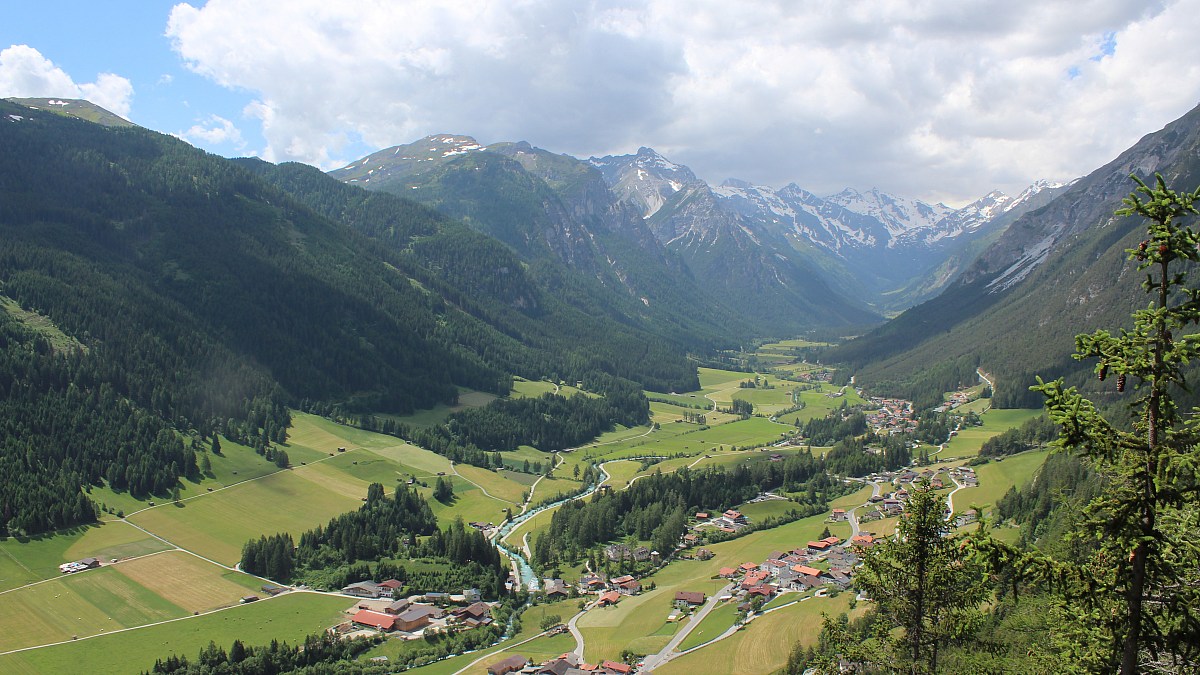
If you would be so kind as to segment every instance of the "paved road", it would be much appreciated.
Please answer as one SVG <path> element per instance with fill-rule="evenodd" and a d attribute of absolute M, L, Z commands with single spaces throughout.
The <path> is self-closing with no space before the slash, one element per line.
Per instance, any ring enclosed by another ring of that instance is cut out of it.
<path fill-rule="evenodd" d="M 574 653 L 578 655 L 581 660 L 583 659 L 585 645 L 584 638 L 577 626 L 577 622 L 587 611 L 586 609 L 580 611 L 569 620 L 567 624 L 569 631 L 574 638 L 576 643 Z"/>
<path fill-rule="evenodd" d="M 852 545 L 852 538 L 858 535 L 860 531 L 859 523 L 856 514 L 857 509 L 865 506 L 871 502 L 854 507 L 847 512 L 847 518 L 852 530 L 851 534 L 841 546 L 847 548 Z M 871 482 L 873 492 L 871 497 L 878 497 L 881 491 L 881 482 Z"/>

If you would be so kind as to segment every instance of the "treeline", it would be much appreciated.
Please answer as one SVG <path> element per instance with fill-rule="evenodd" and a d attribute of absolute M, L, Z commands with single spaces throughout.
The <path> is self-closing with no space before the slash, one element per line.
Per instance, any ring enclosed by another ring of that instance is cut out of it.
<path fill-rule="evenodd" d="M 651 542 L 654 548 L 665 554 L 670 553 L 686 530 L 689 516 L 696 511 L 725 509 L 748 500 L 763 491 L 780 488 L 787 492 L 810 492 L 824 509 L 823 498 L 833 482 L 826 473 L 824 461 L 806 452 L 788 458 L 781 462 L 759 462 L 726 470 L 716 467 L 695 471 L 685 468 L 666 474 L 657 471 L 618 492 L 607 494 L 599 493 L 589 501 L 579 500 L 567 502 L 554 512 L 549 528 L 534 541 L 533 562 L 544 567 L 560 560 L 579 560 L 593 546 L 626 537 Z"/>
<path fill-rule="evenodd" d="M 431 535 L 436 529 L 436 520 L 428 504 L 418 492 L 406 485 L 397 485 L 392 498 L 385 497 L 383 485 L 376 483 L 369 485 L 366 501 L 359 509 L 334 517 L 325 525 L 302 533 L 298 546 L 293 546 L 291 536 L 286 533 L 263 537 L 247 542 L 243 548 L 241 567 L 244 571 L 285 582 L 309 569 L 316 569 L 363 560 L 374 560 L 395 555 L 400 549 L 404 540 L 420 535 Z"/>
<path fill-rule="evenodd" d="M 801 431 L 807 443 L 811 445 L 824 446 L 831 445 L 836 441 L 852 436 L 858 436 L 867 432 L 866 415 L 860 410 L 849 410 L 843 401 L 842 407 L 825 417 L 811 419 L 803 424 Z"/>
<path fill-rule="evenodd" d="M 259 647 L 246 645 L 235 639 L 228 651 L 212 642 L 200 651 L 194 662 L 183 656 L 172 655 L 164 659 L 158 659 L 149 671 L 141 671 L 146 675 L 301 675 L 381 675 L 390 671 L 389 666 L 355 663 L 358 657 L 378 643 L 379 639 L 343 640 L 328 633 L 307 635 L 302 645 L 291 645 L 274 640 L 268 645 Z"/>
<path fill-rule="evenodd" d="M 196 456 L 161 418 L 124 398 L 97 372 L 104 358 L 94 350 L 86 353 L 77 348 L 66 354 L 56 353 L 47 339 L 24 328 L 0 308 L 0 476 L 0 535 L 29 535 L 96 520 L 96 507 L 83 490 L 106 481 L 114 488 L 142 497 L 154 494 L 168 494 L 180 476 L 198 477 Z"/>
<path fill-rule="evenodd" d="M 859 477 L 878 472 L 898 470 L 911 464 L 912 456 L 909 443 L 911 437 L 905 434 L 884 434 L 879 437 L 870 436 L 866 438 L 848 437 L 837 442 L 823 458 L 827 470 L 834 475 L 853 477 Z M 868 440 L 874 447 L 868 449 Z"/>
<path fill-rule="evenodd" d="M 437 591 L 474 586 L 493 598 L 501 594 L 505 573 L 499 553 L 477 529 L 465 527 L 459 518 L 440 531 L 427 501 L 415 490 L 405 485 L 398 485 L 392 497 L 387 497 L 380 483 L 369 486 L 366 501 L 359 509 L 333 518 L 326 525 L 304 532 L 295 546 L 290 535 L 283 533 L 248 541 L 243 548 L 241 567 L 244 571 L 287 583 L 300 580 L 319 587 L 339 587 L 379 575 L 404 581 L 415 591 Z M 435 565 L 405 565 L 401 560 L 431 558 Z"/>
<path fill-rule="evenodd" d="M 1065 544 L 1064 538 L 1080 508 L 1105 491 L 1103 480 L 1095 470 L 1077 456 L 1065 453 L 1054 453 L 1049 455 L 1033 479 L 1027 485 L 1011 487 L 997 503 L 997 514 L 1001 521 L 1010 520 L 1022 526 L 1021 537 L 1025 545 L 1040 544 L 1051 549 Z"/>
<path fill-rule="evenodd" d="M 1007 430 L 999 435 L 988 439 L 981 447 L 979 455 L 989 457 L 1000 457 L 1017 453 L 1039 447 L 1057 438 L 1060 432 L 1060 427 L 1052 422 L 1046 415 L 1042 414 L 1027 421 L 1019 427 Z"/>

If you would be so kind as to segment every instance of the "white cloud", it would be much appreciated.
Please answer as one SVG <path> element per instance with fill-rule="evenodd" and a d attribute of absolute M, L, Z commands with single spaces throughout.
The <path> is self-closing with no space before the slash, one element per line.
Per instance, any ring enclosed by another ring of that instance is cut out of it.
<path fill-rule="evenodd" d="M 360 4 L 294 0 L 285 9 L 250 0 L 211 0 L 199 8 L 183 3 L 173 9 L 166 33 L 189 68 L 228 88 L 252 92 L 246 114 L 262 122 L 267 159 L 307 161 L 328 169 L 345 163 L 354 140 L 378 148 L 437 132 L 470 133 L 485 142 L 522 139 L 552 150 L 586 156 L 653 146 L 712 181 L 732 176 L 777 186 L 792 180 L 815 191 L 874 186 L 910 195 L 957 200 L 975 197 L 995 187 L 1015 191 L 1034 178 L 1071 178 L 1091 170 L 1200 102 L 1200 0 L 987 0 L 969 3 L 906 1 L 721 3 L 690 0 L 618 0 L 585 5 L 544 0 L 503 3 L 416 0 Z"/>
<path fill-rule="evenodd" d="M 214 114 L 209 116 L 202 122 L 194 125 L 187 130 L 176 134 L 179 137 L 194 144 L 215 145 L 228 144 L 238 150 L 244 149 L 245 145 L 241 132 L 232 121 Z"/>
<path fill-rule="evenodd" d="M 129 79 L 110 73 L 100 73 L 94 83 L 77 83 L 64 71 L 42 55 L 38 50 L 26 45 L 13 45 L 0 52 L 0 97 L 52 97 L 86 99 L 120 116 L 128 116 L 133 94 L 133 87 Z"/>

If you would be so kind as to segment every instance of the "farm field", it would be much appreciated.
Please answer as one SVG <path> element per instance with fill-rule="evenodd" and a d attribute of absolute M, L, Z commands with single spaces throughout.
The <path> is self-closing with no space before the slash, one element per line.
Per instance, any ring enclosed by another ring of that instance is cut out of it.
<path fill-rule="evenodd" d="M 150 669 L 156 660 L 174 653 L 193 659 L 211 641 L 228 648 L 235 638 L 247 644 L 262 645 L 274 639 L 296 643 L 306 635 L 321 631 L 337 622 L 341 612 L 349 606 L 347 599 L 310 593 L 289 593 L 279 597 L 196 617 L 188 616 L 168 623 L 0 656 L 0 672 L 15 675 L 79 672 L 80 664 L 87 663 L 87 673 L 121 675 Z"/>
<path fill-rule="evenodd" d="M 981 415 L 983 425 L 976 427 L 964 427 L 950 441 L 937 457 L 939 461 L 976 456 L 985 441 L 1011 428 L 1018 427 L 1026 421 L 1043 413 L 1040 409 L 991 409 Z"/>
<path fill-rule="evenodd" d="M 82 572 L 11 591 L 0 596 L 0 652 L 44 644 L 71 640 L 75 637 L 90 636 L 187 615 L 191 612 L 153 592 L 117 570 L 117 565 Z"/>
<path fill-rule="evenodd" d="M 57 565 L 87 557 L 95 557 L 103 560 L 138 556 L 169 549 L 168 545 L 127 524 L 118 521 L 74 528 L 54 534 L 22 539 L 11 538 L 0 540 L 0 591 L 45 579 L 53 579 L 61 576 Z"/>
<path fill-rule="evenodd" d="M 259 593 L 264 580 L 253 576 L 220 568 L 183 551 L 168 551 L 113 565 L 114 569 L 134 582 L 190 612 L 206 612 L 220 607 L 236 605 L 243 596 Z"/>
<path fill-rule="evenodd" d="M 730 600 L 714 608 L 688 635 L 679 645 L 678 650 L 685 651 L 714 639 L 732 626 L 739 616 L 737 609 L 737 602 Z"/>
<path fill-rule="evenodd" d="M 974 505 L 986 508 L 992 507 L 1007 491 L 1011 486 L 1021 487 L 1028 482 L 1044 462 L 1050 450 L 1044 449 L 1021 453 L 1007 457 L 1000 461 L 994 461 L 975 467 L 979 482 L 978 487 L 961 489 L 954 496 L 955 511 L 962 511 Z"/>
<path fill-rule="evenodd" d="M 283 471 L 225 490 L 220 493 L 186 502 L 180 506 L 168 504 L 145 510 L 128 518 L 131 522 L 161 536 L 174 544 L 231 566 L 240 559 L 242 546 L 249 539 L 279 532 L 289 532 L 294 536 L 325 522 L 334 515 L 357 508 L 361 499 L 343 493 L 347 480 L 353 480 L 360 486 L 358 494 L 365 495 L 367 484 L 343 474 L 344 480 L 310 471 L 319 465 L 312 465 L 294 470 Z"/>
<path fill-rule="evenodd" d="M 760 675 L 777 671 L 785 665 L 792 648 L 798 642 L 814 645 L 820 632 L 823 612 L 835 616 L 848 610 L 852 594 L 843 593 L 834 598 L 813 598 L 755 617 L 742 629 L 725 639 L 678 658 L 655 670 L 656 675 L 690 675 L 694 673 L 720 673 L 732 675 Z"/>

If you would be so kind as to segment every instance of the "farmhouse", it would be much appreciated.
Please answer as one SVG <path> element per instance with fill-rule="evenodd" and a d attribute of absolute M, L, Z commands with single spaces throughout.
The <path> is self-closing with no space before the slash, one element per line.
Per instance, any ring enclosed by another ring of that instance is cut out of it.
<path fill-rule="evenodd" d="M 522 670 L 530 662 L 525 656 L 514 655 L 503 660 L 492 664 L 487 667 L 487 671 L 488 675 L 505 675 Z"/>
<path fill-rule="evenodd" d="M 727 578 L 731 578 L 737 574 L 737 570 L 735 568 L 727 567 L 721 567 L 718 573 L 719 576 Z"/>
<path fill-rule="evenodd" d="M 810 541 L 806 544 L 809 551 L 822 552 L 826 551 L 830 548 L 831 544 L 823 540 L 819 541 Z"/>
<path fill-rule="evenodd" d="M 558 598 L 565 598 L 570 596 L 570 592 L 568 587 L 562 579 L 544 579 L 543 584 L 545 589 L 544 594 L 547 599 Z"/>
<path fill-rule="evenodd" d="M 348 585 L 340 590 L 344 594 L 359 597 L 376 599 L 384 595 L 384 591 L 379 585 L 372 581 L 365 581 Z"/>
<path fill-rule="evenodd" d="M 440 608 L 428 605 L 415 605 L 406 611 L 394 617 L 396 628 L 407 632 L 412 632 L 428 626 L 432 619 L 438 619 L 445 616 L 445 611 Z"/>
<path fill-rule="evenodd" d="M 831 515 L 831 520 L 835 522 L 839 522 L 847 520 L 847 514 L 845 510 L 839 508 L 837 509 L 833 509 Z"/>
<path fill-rule="evenodd" d="M 597 601 L 597 606 L 602 607 L 610 605 L 614 605 L 618 603 L 621 596 L 617 591 L 609 591 L 602 593 Z"/>
<path fill-rule="evenodd" d="M 677 591 L 675 595 L 675 606 L 698 606 L 703 604 L 705 600 L 705 595 L 703 592 L 683 591 Z"/>

